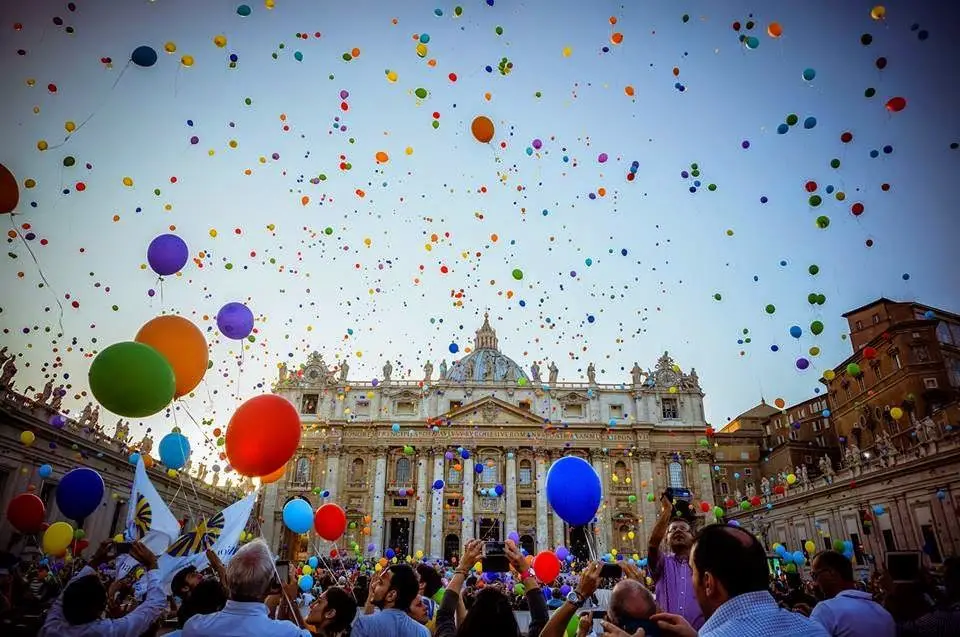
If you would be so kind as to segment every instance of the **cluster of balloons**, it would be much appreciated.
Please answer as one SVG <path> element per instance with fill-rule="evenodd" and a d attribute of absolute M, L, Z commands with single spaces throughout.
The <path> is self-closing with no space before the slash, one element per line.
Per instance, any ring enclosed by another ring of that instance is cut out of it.
<path fill-rule="evenodd" d="M 328 503 L 321 506 L 314 512 L 309 502 L 299 498 L 295 498 L 284 505 L 282 512 L 282 518 L 285 525 L 293 532 L 299 534 L 307 533 L 312 527 L 320 537 L 328 541 L 334 542 L 342 536 L 347 526 L 346 513 L 339 505 Z"/>

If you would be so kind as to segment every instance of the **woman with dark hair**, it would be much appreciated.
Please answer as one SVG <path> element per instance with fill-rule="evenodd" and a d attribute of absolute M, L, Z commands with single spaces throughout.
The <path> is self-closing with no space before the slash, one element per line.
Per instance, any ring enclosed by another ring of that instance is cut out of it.
<path fill-rule="evenodd" d="M 168 637 L 179 637 L 182 633 L 183 625 L 191 618 L 196 615 L 204 615 L 214 613 L 223 609 L 226 604 L 227 596 L 220 581 L 216 579 L 205 579 L 196 585 L 178 610 L 177 616 L 178 630 L 170 633 Z"/>
<path fill-rule="evenodd" d="M 478 593 L 470 609 L 458 628 L 455 618 L 460 598 L 460 592 L 470 567 L 481 558 L 483 542 L 479 540 L 470 540 L 465 547 L 463 555 L 446 590 L 443 601 L 438 611 L 436 637 L 486 637 L 492 635 L 499 637 L 520 637 L 521 633 L 509 600 L 505 594 L 493 587 L 486 588 Z M 531 618 L 528 634 L 538 636 L 548 620 L 548 612 L 544 596 L 536 579 L 515 544 L 509 539 L 505 544 L 505 552 L 523 584 L 530 610 Z"/>
<path fill-rule="evenodd" d="M 309 625 L 314 628 L 317 634 L 323 637 L 335 637 L 341 634 L 348 628 L 355 618 L 357 610 L 357 604 L 351 593 L 343 588 L 334 586 L 326 589 L 319 597 L 312 607 L 308 616 L 304 621 Z"/>

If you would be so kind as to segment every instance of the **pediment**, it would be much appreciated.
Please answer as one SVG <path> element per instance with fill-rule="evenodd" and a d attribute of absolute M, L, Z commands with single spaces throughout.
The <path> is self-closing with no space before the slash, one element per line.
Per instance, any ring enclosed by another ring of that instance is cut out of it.
<path fill-rule="evenodd" d="M 485 397 L 460 407 L 447 414 L 444 420 L 453 425 L 484 425 L 521 424 L 526 425 L 535 424 L 539 426 L 543 425 L 543 419 L 535 414 L 494 397 Z"/>
<path fill-rule="evenodd" d="M 579 404 L 587 403 L 589 399 L 587 395 L 576 391 L 572 391 L 564 394 L 557 395 L 557 399 L 564 404 Z"/>

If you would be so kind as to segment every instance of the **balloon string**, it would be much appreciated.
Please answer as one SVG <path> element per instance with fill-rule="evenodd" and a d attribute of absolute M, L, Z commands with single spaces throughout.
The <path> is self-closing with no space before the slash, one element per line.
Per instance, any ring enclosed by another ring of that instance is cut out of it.
<path fill-rule="evenodd" d="M 280 579 L 279 573 L 276 567 L 276 560 L 273 560 L 273 572 L 281 586 L 281 594 L 283 598 L 287 603 L 291 613 L 291 615 L 295 616 L 295 610 L 291 601 L 287 596 L 283 586 L 284 582 Z M 259 519 L 256 519 L 256 524 L 260 538 L 266 540 Z M 269 542 L 268 547 L 269 549 Z"/>
<path fill-rule="evenodd" d="M 53 287 L 49 282 L 36 256 L 28 242 L 18 230 L 13 222 L 13 216 L 11 213 L 11 228 L 17 235 L 27 250 L 36 266 L 38 272 L 43 282 L 54 297 L 59 309 L 58 322 L 61 334 L 65 334 L 65 330 L 63 324 L 64 309 L 58 294 L 54 291 Z"/>
<path fill-rule="evenodd" d="M 121 79 L 127 70 L 132 65 L 132 60 L 128 60 L 127 64 L 123 68 L 106 95 L 90 114 L 75 127 L 73 131 L 68 132 L 63 141 L 53 146 L 49 146 L 47 150 L 53 150 L 63 146 L 88 122 L 94 117 L 105 104 Z"/>

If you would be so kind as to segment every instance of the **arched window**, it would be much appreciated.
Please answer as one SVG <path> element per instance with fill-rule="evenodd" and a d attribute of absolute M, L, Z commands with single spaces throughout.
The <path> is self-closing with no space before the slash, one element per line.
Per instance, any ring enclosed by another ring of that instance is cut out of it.
<path fill-rule="evenodd" d="M 306 457 L 301 457 L 297 460 L 295 472 L 295 482 L 300 483 L 305 483 L 309 482 L 310 474 L 310 460 Z"/>
<path fill-rule="evenodd" d="M 729 488 L 728 483 L 725 481 L 720 483 L 720 490 L 722 495 L 728 495 L 729 493 Z"/>
<path fill-rule="evenodd" d="M 684 487 L 684 477 L 682 465 L 677 462 L 671 462 L 668 467 L 669 471 L 669 476 L 670 486 L 676 488 Z"/>
<path fill-rule="evenodd" d="M 459 462 L 455 460 L 448 463 L 447 476 L 447 484 L 452 485 L 460 485 L 462 482 L 462 466 L 457 463 Z M 457 468 L 460 465 L 461 469 Z"/>
<path fill-rule="evenodd" d="M 532 485 L 532 477 L 533 473 L 532 464 L 529 459 L 524 459 L 520 461 L 519 468 L 519 484 L 523 486 L 528 486 Z"/>
<path fill-rule="evenodd" d="M 617 461 L 614 466 L 614 473 L 621 482 L 627 477 L 627 469 L 626 464 L 622 461 Z"/>
<path fill-rule="evenodd" d="M 364 480 L 364 461 L 360 458 L 355 458 L 351 464 L 350 481 L 357 482 Z"/>
<path fill-rule="evenodd" d="M 497 466 L 493 458 L 485 458 L 483 466 L 483 470 L 481 476 L 481 482 L 485 484 L 495 484 L 497 480 Z"/>
<path fill-rule="evenodd" d="M 399 484 L 406 484 L 411 481 L 410 462 L 408 458 L 400 457 L 396 463 L 396 482 Z"/>

